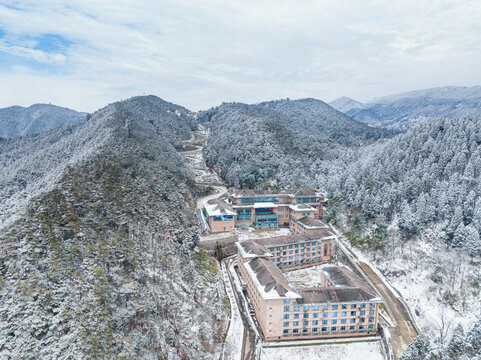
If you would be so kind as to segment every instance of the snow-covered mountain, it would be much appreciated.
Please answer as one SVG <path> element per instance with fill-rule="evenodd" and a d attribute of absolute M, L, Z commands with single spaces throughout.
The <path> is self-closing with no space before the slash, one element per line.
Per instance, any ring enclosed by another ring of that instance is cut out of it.
<path fill-rule="evenodd" d="M 481 86 L 468 87 L 452 86 L 413 91 L 379 98 L 363 104 L 349 98 L 339 98 L 329 104 L 335 108 L 358 120 L 370 125 L 383 127 L 391 129 L 404 131 L 416 124 L 432 118 L 481 118 Z"/>
<path fill-rule="evenodd" d="M 70 124 L 85 118 L 86 113 L 78 112 L 70 109 L 49 104 L 35 104 L 28 107 L 14 106 L 0 109 L 0 138 L 14 138 L 20 136 L 35 134 Z"/>
<path fill-rule="evenodd" d="M 226 329 L 227 308 L 223 303 L 224 293 L 217 266 L 206 254 L 196 249 L 198 239 L 196 218 L 189 205 L 194 201 L 192 177 L 175 148 L 182 146 L 182 137 L 189 137 L 196 124 L 183 108 L 152 96 L 143 96 L 112 104 L 73 124 L 36 135 L 0 141 L 0 359 L 219 359 L 222 351 L 222 337 Z"/>
<path fill-rule="evenodd" d="M 345 113 L 355 108 L 359 108 L 361 109 L 365 107 L 366 106 L 362 103 L 351 98 L 347 97 L 342 97 L 335 100 L 329 104 L 331 106 L 339 111 Z"/>

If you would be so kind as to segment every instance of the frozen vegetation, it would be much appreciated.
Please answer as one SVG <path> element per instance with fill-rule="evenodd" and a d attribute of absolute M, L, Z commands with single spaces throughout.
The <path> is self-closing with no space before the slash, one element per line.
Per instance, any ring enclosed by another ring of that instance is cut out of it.
<path fill-rule="evenodd" d="M 338 171 L 345 166 L 346 157 L 350 156 L 346 146 L 355 147 L 392 134 L 382 130 L 369 127 L 342 114 L 321 101 L 312 99 L 295 100 L 283 100 L 251 105 L 237 103 L 225 104 L 199 114 L 199 121 L 211 121 L 211 132 L 203 151 L 208 166 L 219 169 L 220 174 L 229 185 L 259 187 L 282 187 L 307 186 L 315 181 L 317 176 L 325 176 L 330 171 Z"/>
<path fill-rule="evenodd" d="M 224 336 L 227 327 L 228 307 L 217 264 L 196 246 L 198 239 L 191 189 L 192 179 L 175 148 L 181 146 L 181 137 L 188 137 L 195 123 L 185 109 L 152 96 L 134 98 L 110 105 L 72 126 L 31 137 L 3 142 L 0 147 L 2 156 L 2 203 L 9 201 L 16 206 L 13 212 L 2 210 L 0 242 L 0 359 L 58 358 L 101 359 L 209 359 L 220 358 Z M 25 188 L 34 189 L 34 194 L 18 196 Z M 181 109 L 181 116 L 172 113 L 177 109 Z M 22 199 L 17 205 L 13 199 Z"/>
<path fill-rule="evenodd" d="M 481 118 L 481 86 L 468 87 L 448 86 L 437 88 L 418 90 L 379 98 L 364 104 L 349 98 L 339 98 L 329 104 L 335 108 L 358 120 L 370 125 L 383 127 L 391 129 L 404 131 L 421 122 L 435 118 Z"/>
<path fill-rule="evenodd" d="M 35 104 L 28 107 L 14 106 L 0 109 L 0 139 L 12 138 L 40 133 L 49 130 L 74 123 L 85 118 L 88 114 L 57 106 L 48 104 Z"/>

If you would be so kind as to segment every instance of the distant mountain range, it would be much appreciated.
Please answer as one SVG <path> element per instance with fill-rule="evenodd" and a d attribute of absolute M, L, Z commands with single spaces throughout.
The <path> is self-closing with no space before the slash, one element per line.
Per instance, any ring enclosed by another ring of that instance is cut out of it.
<path fill-rule="evenodd" d="M 0 109 L 0 138 L 14 138 L 27 135 L 36 134 L 44 131 L 49 130 L 73 123 L 86 117 L 86 113 L 74 111 L 70 109 L 49 104 L 35 104 L 28 107 L 14 106 Z"/>
<path fill-rule="evenodd" d="M 414 125 L 427 119 L 438 118 L 481 118 L 481 86 L 468 87 L 452 86 L 443 87 L 414 91 L 383 97 L 364 103 L 345 97 L 340 98 L 330 103 L 330 105 L 355 119 L 370 125 L 396 130 L 404 131 Z"/>

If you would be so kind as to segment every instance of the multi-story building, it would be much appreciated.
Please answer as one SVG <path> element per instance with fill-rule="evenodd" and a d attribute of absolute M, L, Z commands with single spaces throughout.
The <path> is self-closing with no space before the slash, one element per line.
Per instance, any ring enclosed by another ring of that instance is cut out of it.
<path fill-rule="evenodd" d="M 213 229 L 211 226 L 211 232 L 226 231 L 231 227 L 230 221 L 234 219 L 234 225 L 244 224 L 261 228 L 270 228 L 282 226 L 286 226 L 293 222 L 305 217 L 314 219 L 318 219 L 322 216 L 324 199 L 324 195 L 315 189 L 302 188 L 298 189 L 282 191 L 242 189 L 233 189 L 224 197 L 213 201 L 209 206 L 215 203 L 220 207 L 227 207 L 229 211 L 229 218 L 224 220 L 221 218 L 213 219 L 209 218 L 217 215 L 211 215 L 207 212 L 209 225 L 215 221 L 226 221 L 225 225 L 221 223 L 216 223 Z M 234 212 L 235 217 L 231 217 L 230 212 Z"/>
<path fill-rule="evenodd" d="M 299 337 L 307 339 L 337 337 L 347 337 L 372 335 L 377 332 L 378 316 L 378 309 L 381 299 L 371 290 L 353 273 L 344 266 L 323 265 L 320 272 L 319 286 L 310 288 L 297 288 L 291 285 L 281 270 L 286 269 L 293 270 L 288 266 L 284 267 L 283 261 L 278 262 L 276 256 L 279 247 L 294 245 L 300 245 L 301 241 L 296 242 L 288 240 L 283 244 L 279 244 L 279 240 L 271 241 L 261 239 L 236 244 L 238 248 L 238 267 L 242 280 L 246 287 L 248 296 L 253 307 L 259 324 L 266 341 L 291 340 L 295 337 Z M 318 263 L 316 255 L 316 262 L 310 262 L 309 266 Z M 312 250 L 312 239 L 303 243 L 309 242 Z M 271 246 L 271 242 L 275 242 L 277 246 Z M 299 235 L 293 235 L 299 239 Z"/>
<path fill-rule="evenodd" d="M 326 263 L 332 260 L 335 254 L 335 246 L 336 236 L 327 229 L 316 233 L 310 233 L 289 235 L 285 236 L 271 237 L 245 241 L 237 245 L 240 258 L 249 257 L 250 254 L 257 256 L 261 255 L 272 262 L 278 267 L 282 269 L 296 269 L 304 267 Z M 259 252 L 265 251 L 264 254 Z"/>

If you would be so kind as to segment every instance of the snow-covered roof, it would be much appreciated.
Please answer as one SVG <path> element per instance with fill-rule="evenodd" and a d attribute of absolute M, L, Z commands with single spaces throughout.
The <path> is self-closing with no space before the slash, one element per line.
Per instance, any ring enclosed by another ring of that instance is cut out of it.
<path fill-rule="evenodd" d="M 241 242 L 236 242 L 237 247 L 241 253 L 243 258 L 253 258 L 263 256 L 271 257 L 274 255 L 268 251 L 263 245 L 261 245 L 254 241 L 250 240 L 239 243 Z"/>
<path fill-rule="evenodd" d="M 290 204 L 289 207 L 291 210 L 296 211 L 315 211 L 317 210 L 313 207 L 309 205 L 305 204 Z"/>
<path fill-rule="evenodd" d="M 236 215 L 236 212 L 232 210 L 228 203 L 226 201 L 217 199 L 212 199 L 214 200 L 210 200 L 204 205 L 205 209 L 208 216 L 233 215 Z"/>
<path fill-rule="evenodd" d="M 277 205 L 272 202 L 261 202 L 259 203 L 254 203 L 253 207 L 256 209 L 259 208 L 274 208 L 279 206 Z"/>
<path fill-rule="evenodd" d="M 300 223 L 305 227 L 315 229 L 326 229 L 329 227 L 321 221 L 308 216 L 305 216 L 295 220 Z"/>
<path fill-rule="evenodd" d="M 265 299 L 302 298 L 299 294 L 290 284 L 278 267 L 272 262 L 263 258 L 257 258 L 245 263 L 245 267 L 249 275 L 253 280 L 254 284 L 258 289 L 262 297 Z"/>

